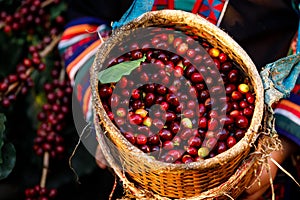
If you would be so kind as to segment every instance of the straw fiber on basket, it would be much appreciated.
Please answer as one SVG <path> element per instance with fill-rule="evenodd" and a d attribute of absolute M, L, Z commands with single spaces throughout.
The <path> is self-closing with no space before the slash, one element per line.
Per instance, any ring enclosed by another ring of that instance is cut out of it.
<path fill-rule="evenodd" d="M 237 172 L 238 168 L 248 155 L 251 149 L 251 145 L 256 139 L 262 120 L 264 106 L 262 82 L 254 64 L 242 48 L 229 36 L 224 32 L 209 22 L 199 16 L 182 11 L 168 10 L 161 11 L 152 11 L 144 14 L 130 23 L 114 31 L 109 39 L 102 45 L 97 54 L 93 65 L 91 69 L 91 83 L 93 99 L 93 106 L 95 113 L 95 123 L 99 141 L 108 162 L 114 169 L 117 174 L 131 190 L 137 189 L 141 191 L 148 191 L 152 194 L 162 197 L 175 198 L 192 198 L 201 194 L 222 186 L 228 185 L 225 190 L 229 193 L 235 187 L 227 181 L 235 182 L 239 179 L 239 184 L 248 184 L 249 180 L 246 175 L 252 176 L 254 161 L 249 159 L 247 166 L 244 161 L 244 170 Z M 230 149 L 212 158 L 206 159 L 200 162 L 195 162 L 187 164 L 171 164 L 158 161 L 151 158 L 135 147 L 125 139 L 118 129 L 109 119 L 103 107 L 98 91 L 98 81 L 97 76 L 98 72 L 102 70 L 104 61 L 114 46 L 133 30 L 143 27 L 165 27 L 171 25 L 179 30 L 200 36 L 205 39 L 215 47 L 217 47 L 227 54 L 233 60 L 238 63 L 242 70 L 250 77 L 256 96 L 254 114 L 249 128 L 244 137 L 234 146 Z M 236 196 L 242 191 L 240 189 L 232 192 L 231 195 Z M 238 172 L 240 178 L 234 177 Z"/>

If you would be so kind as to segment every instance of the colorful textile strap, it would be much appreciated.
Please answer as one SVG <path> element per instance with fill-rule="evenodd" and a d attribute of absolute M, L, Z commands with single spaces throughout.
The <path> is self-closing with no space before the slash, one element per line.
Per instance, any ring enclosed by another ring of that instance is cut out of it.
<path fill-rule="evenodd" d="M 295 86 L 288 97 L 279 101 L 274 110 L 275 115 L 275 128 L 278 133 L 278 134 L 283 135 L 290 139 L 296 143 L 300 146 L 300 92 L 300 78 L 299 75 Z"/>
<path fill-rule="evenodd" d="M 92 115 L 91 112 L 92 109 L 91 104 L 91 94 L 89 78 L 89 69 L 94 59 L 96 53 L 102 42 L 99 38 L 99 34 L 104 41 L 110 34 L 111 30 L 112 29 L 108 26 L 108 22 L 95 18 L 89 17 L 85 17 L 72 21 L 66 25 L 66 28 L 58 45 L 58 48 L 61 56 L 64 61 L 66 71 L 69 77 L 74 88 L 74 91 L 78 101 L 83 110 L 84 116 L 86 120 L 90 120 Z"/>
<path fill-rule="evenodd" d="M 59 53 L 60 51 L 61 56 L 65 63 L 66 71 L 70 78 L 72 84 L 74 84 L 74 79 L 77 72 L 92 55 L 94 55 L 101 42 L 99 39 L 98 31 L 105 39 L 110 33 L 110 29 L 107 24 L 107 22 L 97 19 L 89 17 L 77 19 L 73 21 L 66 25 L 66 28 L 58 45 Z"/>

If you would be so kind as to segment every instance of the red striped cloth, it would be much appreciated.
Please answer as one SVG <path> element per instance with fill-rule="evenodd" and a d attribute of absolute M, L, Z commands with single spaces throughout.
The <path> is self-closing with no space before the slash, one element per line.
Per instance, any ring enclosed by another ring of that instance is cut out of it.
<path fill-rule="evenodd" d="M 107 39 L 111 31 L 110 27 L 102 23 L 98 23 L 98 21 L 93 18 L 87 17 L 83 19 L 77 19 L 71 22 L 72 25 L 66 28 L 62 36 L 62 38 L 58 46 L 61 56 L 64 59 L 66 71 L 71 81 L 71 83 L 75 89 L 74 92 L 81 107 L 84 114 L 84 118 L 88 121 L 92 118 L 91 94 L 89 78 L 89 69 L 94 59 L 96 53 L 102 42 Z M 101 35 L 101 39 L 100 40 L 99 35 Z"/>

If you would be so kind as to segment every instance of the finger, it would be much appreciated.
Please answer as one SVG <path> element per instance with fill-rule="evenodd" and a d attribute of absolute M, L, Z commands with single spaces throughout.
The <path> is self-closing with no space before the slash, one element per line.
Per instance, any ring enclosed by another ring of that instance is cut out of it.
<path fill-rule="evenodd" d="M 107 167 L 107 163 L 105 159 L 101 149 L 99 145 L 98 144 L 95 155 L 96 163 L 101 169 L 105 169 Z"/>
<path fill-rule="evenodd" d="M 241 198 L 241 200 L 253 200 L 257 199 L 262 196 L 269 187 L 269 185 L 266 185 L 261 187 L 253 193 L 245 193 Z"/>

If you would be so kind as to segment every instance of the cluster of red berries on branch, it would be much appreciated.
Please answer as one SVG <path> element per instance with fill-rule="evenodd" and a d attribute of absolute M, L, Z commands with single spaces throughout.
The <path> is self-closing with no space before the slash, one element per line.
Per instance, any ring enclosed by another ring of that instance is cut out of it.
<path fill-rule="evenodd" d="M 9 13 L 5 11 L 0 11 L 0 28 L 3 28 L 3 31 L 8 34 L 15 33 L 19 31 L 23 31 L 25 30 L 29 33 L 34 33 L 37 26 L 41 27 L 43 29 L 49 29 L 50 24 L 49 22 L 50 18 L 50 14 L 46 12 L 46 7 L 54 4 L 56 5 L 60 3 L 60 0 L 49 0 L 45 1 L 37 0 L 25 0 L 21 2 L 20 7 L 13 13 Z M 56 22 L 63 25 L 64 19 L 60 16 L 56 18 Z M 53 27 L 49 30 L 53 34 L 57 33 L 57 29 Z"/>
<path fill-rule="evenodd" d="M 62 9 L 60 13 L 56 11 L 54 15 L 52 8 L 65 3 L 59 0 L 22 0 L 18 8 L 11 12 L 0 9 L 0 28 L 5 34 L 7 38 L 15 38 L 22 39 L 24 44 L 27 48 L 23 49 L 22 57 L 16 66 L 14 71 L 4 77 L 0 77 L 0 103 L 4 111 L 8 111 L 9 109 L 18 98 L 27 94 L 29 90 L 36 88 L 35 79 L 40 74 L 47 77 L 43 78 L 44 82 L 43 90 L 38 92 L 43 95 L 44 99 L 37 117 L 38 121 L 36 136 L 34 139 L 33 149 L 37 156 L 43 157 L 43 166 L 41 179 L 41 183 L 31 188 L 25 189 L 25 199 L 30 200 L 40 199 L 47 200 L 54 199 L 57 195 L 57 189 L 46 189 L 46 182 L 50 160 L 54 158 L 61 158 L 65 151 L 63 134 L 61 134 L 66 125 L 65 119 L 70 112 L 72 89 L 70 82 L 65 72 L 57 47 L 65 22 Z M 47 59 L 48 55 L 52 59 Z"/>

